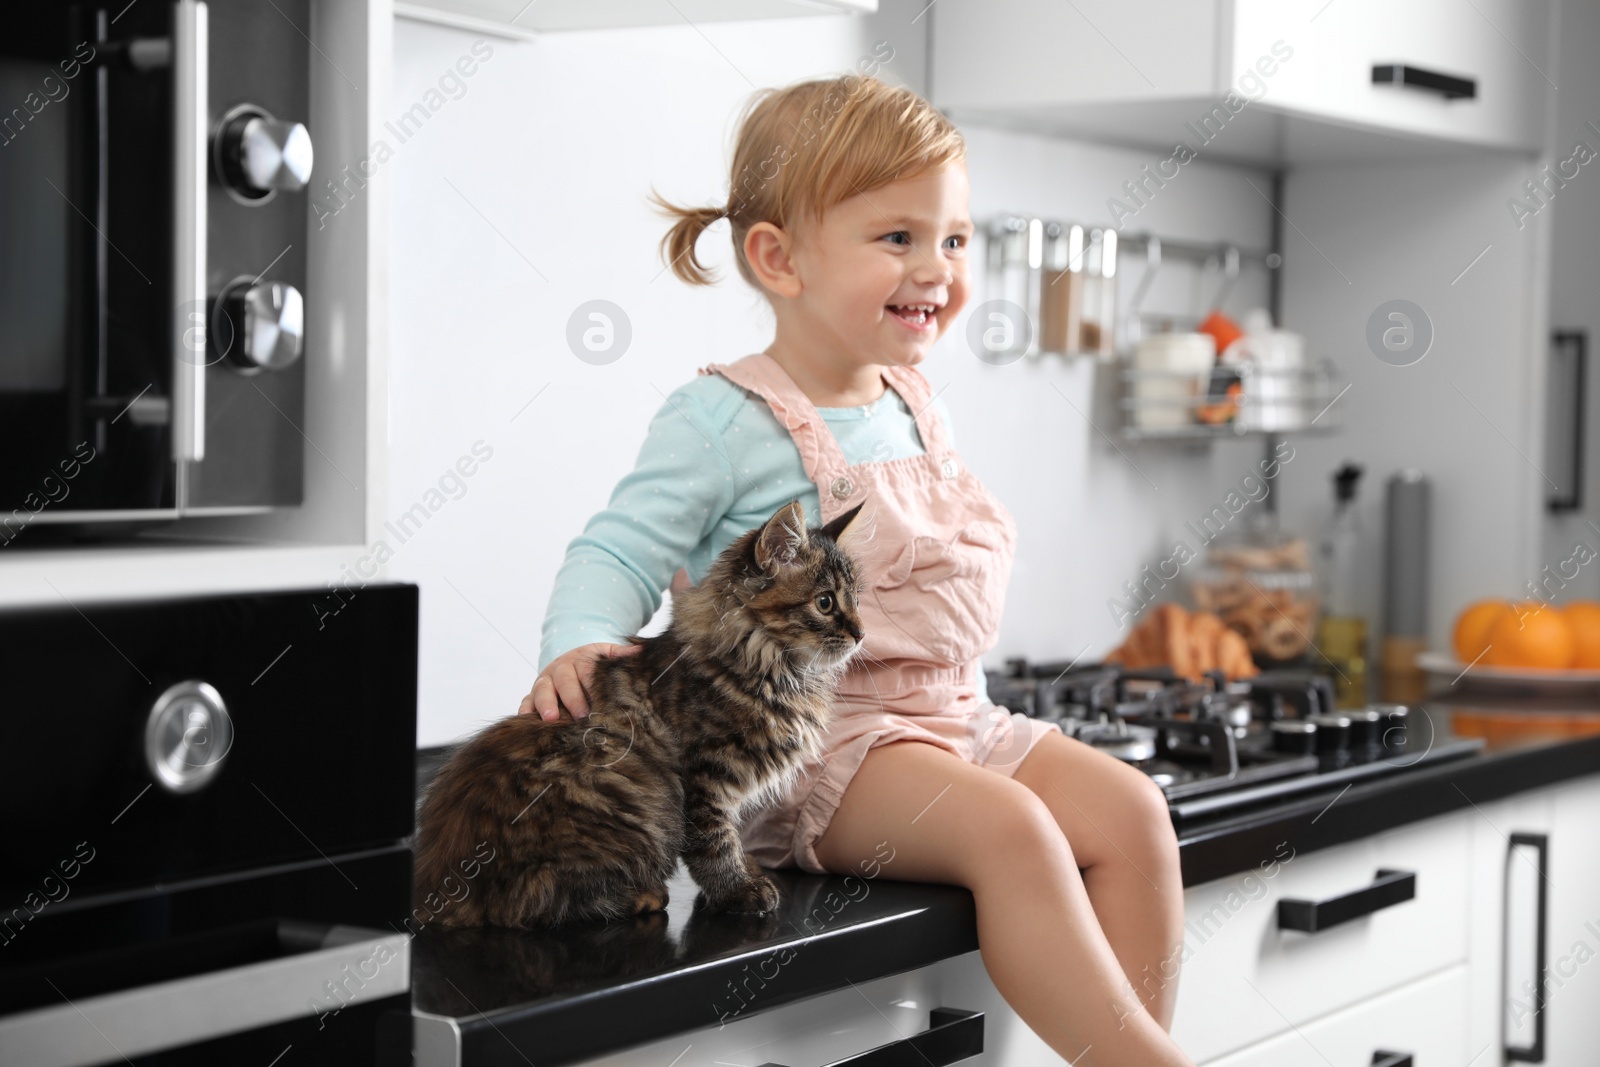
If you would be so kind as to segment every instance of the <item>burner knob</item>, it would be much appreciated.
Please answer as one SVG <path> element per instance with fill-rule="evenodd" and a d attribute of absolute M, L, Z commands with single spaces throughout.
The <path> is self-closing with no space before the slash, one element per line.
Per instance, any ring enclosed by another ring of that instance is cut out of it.
<path fill-rule="evenodd" d="M 1380 741 L 1383 747 L 1392 752 L 1403 752 L 1407 746 L 1410 711 L 1408 705 L 1392 703 L 1371 704 L 1371 709 L 1379 713 L 1383 721 L 1380 737 Z"/>
<path fill-rule="evenodd" d="M 1336 715 L 1331 714 L 1313 716 L 1309 721 L 1315 724 L 1318 728 L 1316 748 L 1319 754 L 1332 752 L 1347 751 L 1350 745 L 1351 720 L 1343 714 Z"/>
<path fill-rule="evenodd" d="M 242 105 L 229 112 L 219 124 L 214 143 L 218 170 L 229 188 L 247 200 L 264 200 L 278 190 L 297 191 L 307 186 L 313 167 L 313 145 L 304 124 L 277 119 L 259 107 Z"/>
<path fill-rule="evenodd" d="M 1384 718 L 1380 711 L 1370 709 L 1354 710 L 1342 713 L 1350 722 L 1349 744 L 1353 750 L 1367 754 L 1374 753 L 1382 747 L 1382 738 L 1384 731 Z"/>
<path fill-rule="evenodd" d="M 1282 720 L 1271 722 L 1272 748 L 1277 752 L 1295 755 L 1312 755 L 1316 753 L 1318 729 L 1316 723 L 1294 720 Z"/>

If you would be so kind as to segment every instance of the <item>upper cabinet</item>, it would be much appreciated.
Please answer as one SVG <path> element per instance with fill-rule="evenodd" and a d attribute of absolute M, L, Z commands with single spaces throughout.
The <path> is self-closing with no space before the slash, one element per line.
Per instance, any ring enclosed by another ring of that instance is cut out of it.
<path fill-rule="evenodd" d="M 931 97 L 954 118 L 1170 152 L 1182 142 L 1194 155 L 1272 165 L 1337 160 L 1405 157 L 1487 149 L 1531 153 L 1541 149 L 1547 95 L 1552 92 L 1550 0 L 1156 0 L 1128 6 L 1112 0 L 943 0 L 933 8 Z"/>
<path fill-rule="evenodd" d="M 877 0 L 410 0 L 396 0 L 393 6 L 397 15 L 480 30 L 523 36 L 541 32 L 726 21 L 811 15 L 869 13 L 877 11 Z"/>

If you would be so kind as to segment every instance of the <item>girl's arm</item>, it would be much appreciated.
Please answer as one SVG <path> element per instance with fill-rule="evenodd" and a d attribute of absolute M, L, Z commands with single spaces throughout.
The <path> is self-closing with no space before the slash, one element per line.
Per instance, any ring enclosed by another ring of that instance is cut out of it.
<path fill-rule="evenodd" d="M 616 653 L 615 645 L 642 627 L 657 611 L 673 574 L 734 502 L 734 483 L 720 429 L 713 424 L 701 399 L 705 389 L 697 380 L 675 391 L 654 417 L 633 470 L 618 483 L 606 508 L 595 515 L 569 546 L 556 578 L 542 627 L 540 675 L 521 710 L 531 710 L 535 701 L 550 706 L 556 694 L 575 712 L 586 703 L 580 687 L 597 656 Z M 551 690 L 541 698 L 536 696 L 542 687 Z"/>

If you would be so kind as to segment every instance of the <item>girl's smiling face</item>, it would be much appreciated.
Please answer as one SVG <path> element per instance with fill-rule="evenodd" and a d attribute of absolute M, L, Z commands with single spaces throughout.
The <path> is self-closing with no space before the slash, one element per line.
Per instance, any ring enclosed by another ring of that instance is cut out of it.
<path fill-rule="evenodd" d="M 914 365 L 921 362 L 964 305 L 969 291 L 967 249 L 973 230 L 968 201 L 968 182 L 965 164 L 959 162 L 849 198 L 828 209 L 819 222 L 808 220 L 787 233 L 765 222 L 753 227 L 745 245 L 752 267 L 771 292 L 779 326 L 775 347 L 805 359 L 829 376 L 852 376 L 875 365 Z"/>

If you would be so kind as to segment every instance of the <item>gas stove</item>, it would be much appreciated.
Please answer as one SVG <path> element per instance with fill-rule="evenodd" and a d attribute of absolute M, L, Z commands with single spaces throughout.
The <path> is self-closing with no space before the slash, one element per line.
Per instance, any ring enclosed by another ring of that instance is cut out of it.
<path fill-rule="evenodd" d="M 1232 683 L 1214 671 L 1198 683 L 1175 676 L 1169 668 L 1133 670 L 1114 665 L 1014 661 L 986 674 L 990 702 L 1060 725 L 1064 733 L 1126 761 L 1149 775 L 1164 790 L 1175 825 L 1203 817 L 1471 756 L 1485 747 L 1482 738 L 1456 738 L 1448 732 L 1448 717 L 1431 715 L 1426 705 L 1375 704 L 1359 710 L 1335 710 L 1332 680 L 1309 670 L 1278 669 Z"/>

